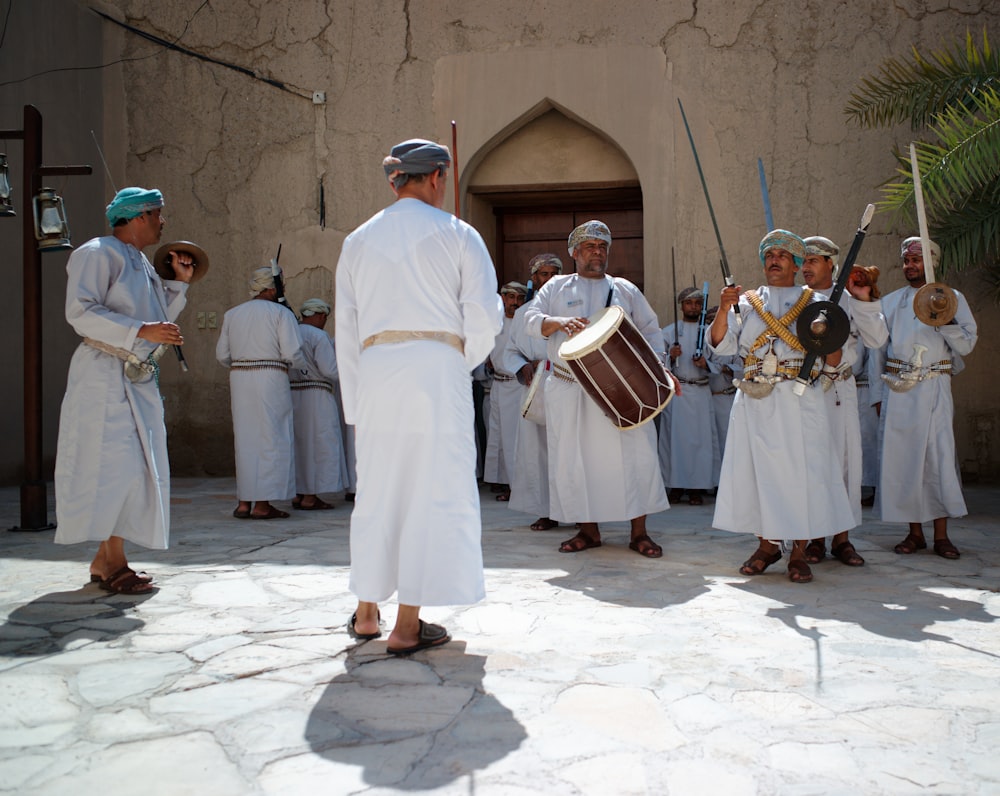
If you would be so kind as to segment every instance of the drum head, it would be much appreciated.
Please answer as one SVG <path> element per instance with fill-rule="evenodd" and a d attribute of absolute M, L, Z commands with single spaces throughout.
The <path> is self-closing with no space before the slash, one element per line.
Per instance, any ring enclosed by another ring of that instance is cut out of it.
<path fill-rule="evenodd" d="M 935 327 L 947 324 L 953 319 L 957 311 L 958 305 L 957 296 L 954 290 L 942 283 L 935 282 L 921 287 L 914 297 L 913 305 L 915 314 L 922 323 Z"/>
<path fill-rule="evenodd" d="M 612 305 L 599 311 L 588 318 L 588 326 L 582 331 L 562 343 L 559 349 L 559 356 L 565 360 L 578 358 L 592 351 L 615 330 L 619 327 L 624 317 L 624 311 L 620 306 Z"/>
<path fill-rule="evenodd" d="M 796 334 L 805 351 L 819 355 L 826 355 L 841 348 L 850 335 L 850 321 L 845 311 L 837 305 L 829 301 L 812 302 L 803 310 L 796 322 Z"/>

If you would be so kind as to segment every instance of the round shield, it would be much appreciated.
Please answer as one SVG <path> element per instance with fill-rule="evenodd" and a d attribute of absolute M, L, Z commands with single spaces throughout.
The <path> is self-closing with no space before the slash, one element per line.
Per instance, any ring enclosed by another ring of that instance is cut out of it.
<path fill-rule="evenodd" d="M 204 277 L 209 267 L 209 258 L 205 251 L 197 245 L 188 241 L 174 241 L 160 246 L 155 253 L 153 263 L 155 271 L 161 278 L 171 280 L 176 278 L 173 268 L 171 251 L 182 252 L 190 254 L 194 261 L 194 272 L 190 281 L 194 283 Z"/>
<path fill-rule="evenodd" d="M 850 331 L 850 321 L 845 311 L 837 305 L 829 301 L 810 302 L 797 319 L 796 328 L 797 337 L 807 352 L 823 356 L 841 348 L 848 338 Z"/>
<path fill-rule="evenodd" d="M 958 305 L 957 295 L 954 290 L 942 283 L 935 282 L 921 287 L 914 297 L 913 306 L 916 317 L 923 323 L 935 327 L 947 324 L 953 319 L 957 311 Z"/>

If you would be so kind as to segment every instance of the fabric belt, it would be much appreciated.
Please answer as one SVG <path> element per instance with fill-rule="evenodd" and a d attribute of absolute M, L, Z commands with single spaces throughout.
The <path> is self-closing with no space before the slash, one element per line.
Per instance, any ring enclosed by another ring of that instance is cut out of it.
<path fill-rule="evenodd" d="M 786 380 L 793 380 L 797 377 L 804 361 L 799 358 L 779 360 L 775 375 L 781 379 Z M 763 375 L 763 361 L 759 360 L 755 362 L 745 363 L 744 378 L 750 380 L 755 377 Z"/>
<path fill-rule="evenodd" d="M 331 393 L 334 391 L 331 383 L 319 380 L 306 380 L 302 381 L 298 381 L 290 382 L 290 389 L 292 390 L 321 389 Z"/>
<path fill-rule="evenodd" d="M 493 379 L 498 382 L 503 382 L 514 381 L 516 377 L 509 375 L 505 375 L 498 373 L 494 372 Z"/>
<path fill-rule="evenodd" d="M 732 386 L 720 391 L 712 391 L 712 395 L 731 395 L 736 393 L 738 389 L 734 386 Z"/>
<path fill-rule="evenodd" d="M 94 349 L 115 357 L 145 374 L 156 375 L 158 371 L 157 360 L 152 359 L 142 360 L 132 351 L 105 343 L 85 336 L 83 342 Z"/>
<path fill-rule="evenodd" d="M 886 363 L 886 373 L 897 375 L 912 373 L 918 374 L 923 378 L 944 374 L 951 374 L 952 370 L 952 364 L 950 360 L 942 360 L 925 367 L 914 367 L 911 363 L 896 359 L 889 358 Z"/>
<path fill-rule="evenodd" d="M 439 331 L 424 331 L 390 330 L 377 333 L 366 338 L 362 344 L 362 350 L 377 345 L 397 343 L 418 340 L 430 340 L 446 344 L 464 354 L 464 341 L 457 335 L 449 332 Z"/>
<path fill-rule="evenodd" d="M 564 381 L 573 383 L 577 381 L 573 375 L 572 372 L 552 362 L 552 374 L 557 378 Z"/>
<path fill-rule="evenodd" d="M 680 383 L 696 386 L 704 386 L 709 383 L 709 379 L 706 377 L 698 379 L 692 380 L 685 379 L 676 375 L 674 372 L 674 376 Z"/>
<path fill-rule="evenodd" d="M 279 370 L 287 373 L 289 368 L 288 362 L 277 360 L 258 359 L 260 360 L 234 360 L 230 366 L 231 370 L 253 371 L 260 370 Z"/>
<path fill-rule="evenodd" d="M 865 387 L 869 386 L 869 382 L 867 377 L 859 377 L 855 377 L 856 386 L 861 387 Z"/>

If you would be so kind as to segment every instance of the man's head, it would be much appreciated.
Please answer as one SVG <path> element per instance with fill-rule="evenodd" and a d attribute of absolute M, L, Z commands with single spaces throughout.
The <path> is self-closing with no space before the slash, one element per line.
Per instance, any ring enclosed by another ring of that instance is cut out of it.
<path fill-rule="evenodd" d="M 698 322 L 700 318 L 704 300 L 701 290 L 693 285 L 680 291 L 677 298 L 684 320 Z"/>
<path fill-rule="evenodd" d="M 558 255 L 551 253 L 544 253 L 535 256 L 529 262 L 529 270 L 532 283 L 535 290 L 539 289 L 554 276 L 562 272 L 562 263 Z"/>
<path fill-rule="evenodd" d="M 444 201 L 447 178 L 447 170 L 451 163 L 451 156 L 448 148 L 425 139 L 411 139 L 395 145 L 389 154 L 383 161 L 383 169 L 388 180 L 398 196 L 417 198 L 440 209 Z"/>
<path fill-rule="evenodd" d="M 165 222 L 161 210 L 164 205 L 163 196 L 159 190 L 136 187 L 128 187 L 120 190 L 106 209 L 106 217 L 116 236 L 140 249 L 155 243 L 159 242 Z"/>
<path fill-rule="evenodd" d="M 274 301 L 278 300 L 272 270 L 270 266 L 265 266 L 256 269 L 252 272 L 249 284 L 250 296 L 254 298 L 259 298 Z"/>
<path fill-rule="evenodd" d="M 519 307 L 524 303 L 527 294 L 527 290 L 526 286 L 516 281 L 511 281 L 502 286 L 500 293 L 504 306 L 506 316 L 511 319 Z"/>
<path fill-rule="evenodd" d="M 839 262 L 839 247 L 829 239 L 819 236 L 812 236 L 803 239 L 806 249 L 806 254 L 802 267 L 802 274 L 804 283 L 811 288 L 821 290 L 830 289 L 833 285 L 833 281 Z"/>
<path fill-rule="evenodd" d="M 321 299 L 317 298 L 310 298 L 302 304 L 300 309 L 301 321 L 302 323 L 314 326 L 320 329 L 324 328 L 331 311 L 330 305 Z"/>
<path fill-rule="evenodd" d="M 795 274 L 802 264 L 806 255 L 805 245 L 801 238 L 789 231 L 779 229 L 769 232 L 759 243 L 759 257 L 764 267 L 767 284 L 776 287 L 790 287 L 795 285 Z"/>
<path fill-rule="evenodd" d="M 911 286 L 918 287 L 926 284 L 921 237 L 909 237 L 902 242 L 900 255 L 902 259 L 902 265 L 905 278 Z M 931 253 L 931 261 L 935 268 L 940 260 L 941 249 L 934 241 L 929 241 Z"/>
<path fill-rule="evenodd" d="M 598 220 L 592 220 L 580 225 L 572 231 L 568 239 L 568 250 L 576 265 L 576 273 L 584 278 L 599 279 L 603 278 L 607 269 L 607 261 L 612 240 L 609 228 L 602 222 Z"/>

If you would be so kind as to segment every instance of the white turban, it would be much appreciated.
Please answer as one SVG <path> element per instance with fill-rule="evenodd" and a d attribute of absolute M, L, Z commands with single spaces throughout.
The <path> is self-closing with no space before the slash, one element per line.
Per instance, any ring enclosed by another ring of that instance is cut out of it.
<path fill-rule="evenodd" d="M 601 240 L 605 241 L 610 249 L 612 241 L 611 233 L 607 225 L 598 220 L 590 220 L 576 227 L 571 233 L 568 239 L 568 253 L 572 257 L 577 246 L 582 243 L 588 240 Z"/>
<path fill-rule="evenodd" d="M 918 254 L 923 256 L 922 249 L 922 242 L 919 236 L 911 237 L 904 240 L 901 245 L 900 257 L 902 258 L 907 254 Z M 940 246 L 932 240 L 929 240 L 932 258 L 932 262 L 935 268 L 939 264 L 941 253 Z"/>
<path fill-rule="evenodd" d="M 329 304 L 318 298 L 310 298 L 302 304 L 300 312 L 301 316 L 307 317 L 318 314 L 330 315 L 331 307 Z"/>
<path fill-rule="evenodd" d="M 275 286 L 271 266 L 264 266 L 253 271 L 249 284 L 251 297 L 255 297 L 262 292 Z"/>

